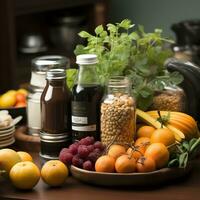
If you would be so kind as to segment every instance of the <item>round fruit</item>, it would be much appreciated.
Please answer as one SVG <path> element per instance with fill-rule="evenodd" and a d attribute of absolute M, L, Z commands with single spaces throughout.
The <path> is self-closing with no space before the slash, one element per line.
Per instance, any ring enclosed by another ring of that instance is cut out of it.
<path fill-rule="evenodd" d="M 58 160 L 49 160 L 51 161 L 47 161 L 43 166 L 41 170 L 41 176 L 44 182 L 51 186 L 59 186 L 65 183 L 65 182 L 67 178 L 69 173 L 68 169 L 65 164 Z"/>
<path fill-rule="evenodd" d="M 145 152 L 144 156 L 147 158 L 150 157 L 154 160 L 156 164 L 156 168 L 161 168 L 163 167 L 168 163 L 169 159 L 169 152 L 167 148 L 164 144 L 160 143 L 154 143 L 150 145 Z"/>
<path fill-rule="evenodd" d="M 124 146 L 116 144 L 112 145 L 111 145 L 108 152 L 108 155 L 116 159 L 120 156 L 126 153 L 126 150 Z"/>
<path fill-rule="evenodd" d="M 15 108 L 26 107 L 28 105 L 24 102 L 19 102 L 15 104 Z"/>
<path fill-rule="evenodd" d="M 143 157 L 139 158 L 136 165 L 137 169 L 137 171 L 142 173 L 147 172 L 155 171 L 156 169 L 156 165 L 154 160 L 150 157 L 146 158 L 147 157 Z"/>
<path fill-rule="evenodd" d="M 116 172 L 121 173 L 130 173 L 136 171 L 136 162 L 134 158 L 129 155 L 125 154 L 123 155 L 122 155 L 119 157 L 117 159 L 115 163 L 115 168 Z"/>
<path fill-rule="evenodd" d="M 18 151 L 17 153 L 20 157 L 22 161 L 28 161 L 33 162 L 33 158 L 32 157 L 29 153 L 22 151 Z"/>
<path fill-rule="evenodd" d="M 40 171 L 36 165 L 32 162 L 28 161 L 23 161 L 25 162 L 20 162 L 14 165 L 10 171 L 9 175 L 12 182 L 14 186 L 20 189 L 32 189 L 38 182 L 40 178 Z"/>
<path fill-rule="evenodd" d="M 144 154 L 147 148 L 150 144 L 150 138 L 146 137 L 141 137 L 137 139 L 134 144 L 135 147 L 139 147 L 138 150 L 143 154 Z"/>
<path fill-rule="evenodd" d="M 137 148 L 135 147 L 131 148 L 131 147 L 127 150 L 127 154 L 132 157 L 136 160 L 137 160 L 142 156 L 144 155 L 139 151 L 139 147 Z"/>
<path fill-rule="evenodd" d="M 0 98 L 0 108 L 6 108 L 13 107 L 14 106 L 16 102 L 16 98 L 14 94 L 13 96 L 13 93 L 7 93 L 3 94 Z"/>
<path fill-rule="evenodd" d="M 20 157 L 17 153 L 17 152 L 11 149 L 1 149 L 0 152 L 0 169 L 2 169 L 6 171 L 8 174 L 10 170 L 16 163 L 21 162 L 21 158 Z"/>
<path fill-rule="evenodd" d="M 155 128 L 151 126 L 145 126 L 147 125 L 140 127 L 137 132 L 137 136 L 138 138 L 141 137 L 146 137 L 150 138 L 152 134 L 156 129 Z"/>
<path fill-rule="evenodd" d="M 152 135 L 151 138 L 151 143 L 162 143 L 166 146 L 167 146 L 171 145 L 175 143 L 175 137 L 171 130 L 170 130 L 166 128 L 162 128 L 155 130 Z"/>
<path fill-rule="evenodd" d="M 17 104 L 19 102 L 26 102 L 26 96 L 25 95 L 21 93 L 17 93 L 16 96 L 16 100 Z"/>
<path fill-rule="evenodd" d="M 95 170 L 98 172 L 109 172 L 111 173 L 115 171 L 115 159 L 112 157 L 108 155 L 104 155 L 104 156 L 99 157 L 96 162 L 95 165 Z"/>
<path fill-rule="evenodd" d="M 22 89 L 18 89 L 17 92 L 18 93 L 22 94 L 26 96 L 28 95 L 28 91 L 26 89 L 20 88 Z"/>

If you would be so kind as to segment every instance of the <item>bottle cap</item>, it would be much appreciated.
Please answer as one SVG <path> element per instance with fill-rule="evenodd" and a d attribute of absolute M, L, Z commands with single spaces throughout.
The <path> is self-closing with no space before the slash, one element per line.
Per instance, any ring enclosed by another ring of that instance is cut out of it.
<path fill-rule="evenodd" d="M 81 65 L 94 64 L 98 63 L 97 55 L 93 54 L 80 54 L 82 55 L 78 55 L 76 58 L 76 63 Z"/>
<path fill-rule="evenodd" d="M 62 79 L 66 78 L 66 73 L 64 69 L 49 69 L 51 70 L 47 71 L 47 76 L 45 77 L 49 80 L 56 79 Z"/>

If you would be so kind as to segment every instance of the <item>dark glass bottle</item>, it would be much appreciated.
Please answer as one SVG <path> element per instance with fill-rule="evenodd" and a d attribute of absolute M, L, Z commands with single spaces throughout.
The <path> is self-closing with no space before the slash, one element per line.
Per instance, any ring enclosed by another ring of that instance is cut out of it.
<path fill-rule="evenodd" d="M 47 72 L 47 76 L 46 77 L 47 81 L 46 86 L 41 96 L 41 121 L 42 131 L 43 131 L 49 134 L 58 134 L 66 132 L 69 133 L 71 129 L 71 122 L 70 118 L 71 114 L 70 109 L 71 94 L 69 90 L 66 86 L 66 74 L 64 69 L 52 69 Z"/>
<path fill-rule="evenodd" d="M 96 140 L 100 138 L 100 103 L 102 96 L 103 91 L 98 78 L 95 67 L 98 61 L 96 55 L 89 54 L 78 55 L 76 63 L 79 64 L 79 70 L 78 77 L 76 83 L 72 89 L 72 102 L 71 106 L 72 114 L 72 140 L 75 141 L 87 136 L 94 136 Z"/>

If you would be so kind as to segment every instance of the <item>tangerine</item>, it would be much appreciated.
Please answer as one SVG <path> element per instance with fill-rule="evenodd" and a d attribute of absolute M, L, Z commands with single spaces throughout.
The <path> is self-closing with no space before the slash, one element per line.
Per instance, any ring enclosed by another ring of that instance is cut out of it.
<path fill-rule="evenodd" d="M 155 171 L 156 169 L 156 165 L 154 160 L 150 157 L 145 157 L 143 156 L 139 158 L 136 165 L 137 169 L 137 171 L 142 173 L 147 172 Z"/>
<path fill-rule="evenodd" d="M 104 156 L 100 156 L 97 160 L 95 164 L 95 171 L 100 172 L 109 172 L 111 173 L 115 171 L 115 159 L 112 157 L 108 155 L 102 155 Z"/>
<path fill-rule="evenodd" d="M 150 138 L 146 137 L 141 137 L 137 139 L 134 144 L 135 147 L 139 147 L 138 151 L 139 150 L 142 154 L 144 154 L 147 148 L 150 144 Z"/>
<path fill-rule="evenodd" d="M 122 156 L 118 157 L 115 163 L 115 168 L 116 172 L 121 173 L 131 173 L 135 171 L 136 171 L 136 160 L 134 158 L 127 154 L 123 154 L 125 155 L 120 155 Z"/>
<path fill-rule="evenodd" d="M 108 153 L 108 155 L 116 159 L 120 156 L 126 153 L 126 150 L 124 146 L 118 144 L 114 144 L 110 146 Z"/>
<path fill-rule="evenodd" d="M 166 146 L 162 143 L 154 143 L 150 145 L 146 150 L 144 155 L 146 158 L 150 157 L 154 160 L 156 164 L 156 168 L 161 168 L 163 167 L 168 163 L 169 159 L 169 152 Z"/>
<path fill-rule="evenodd" d="M 162 143 L 166 146 L 169 146 L 175 143 L 175 137 L 172 131 L 166 128 L 162 128 L 155 130 L 152 135 L 151 138 L 151 143 Z"/>
<path fill-rule="evenodd" d="M 33 158 L 32 157 L 29 153 L 22 151 L 18 151 L 17 153 L 20 157 L 22 161 L 28 161 L 33 162 Z"/>
<path fill-rule="evenodd" d="M 136 133 L 137 137 L 138 138 L 142 137 L 146 137 L 150 138 L 152 134 L 156 129 L 154 127 L 145 125 L 141 127 L 137 130 L 137 135 Z"/>

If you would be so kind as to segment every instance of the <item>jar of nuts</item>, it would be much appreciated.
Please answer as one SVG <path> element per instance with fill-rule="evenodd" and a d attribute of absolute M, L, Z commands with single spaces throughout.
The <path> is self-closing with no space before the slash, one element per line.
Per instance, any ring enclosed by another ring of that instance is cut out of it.
<path fill-rule="evenodd" d="M 186 110 L 186 96 L 184 90 L 178 86 L 167 86 L 169 87 L 165 87 L 164 90 L 156 92 L 153 98 L 153 102 L 151 107 L 150 108 L 150 109 L 155 110 L 163 110 L 170 111 L 185 112 Z"/>
<path fill-rule="evenodd" d="M 135 99 L 130 95 L 131 87 L 130 82 L 128 78 L 123 76 L 117 76 L 111 78 L 108 83 L 107 89 L 107 93 L 104 97 L 101 104 L 101 140 L 103 144 L 108 145 L 115 143 L 119 144 L 123 144 L 130 143 L 133 141 L 135 131 L 136 123 L 136 113 L 135 115 L 136 108 Z"/>

